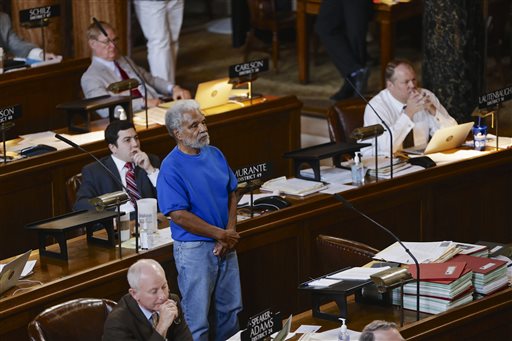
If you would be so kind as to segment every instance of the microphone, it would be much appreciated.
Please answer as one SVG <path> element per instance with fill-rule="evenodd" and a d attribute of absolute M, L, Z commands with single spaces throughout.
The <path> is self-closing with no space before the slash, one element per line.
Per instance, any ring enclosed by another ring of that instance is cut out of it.
<path fill-rule="evenodd" d="M 358 96 L 369 106 L 387 130 L 389 134 L 390 138 L 390 177 L 393 178 L 393 137 L 392 132 L 388 125 L 387 124 L 378 113 L 370 103 L 360 92 L 355 86 L 352 82 L 349 77 L 345 77 L 345 79 L 353 89 Z"/>
<path fill-rule="evenodd" d="M 92 17 L 93 21 L 95 25 L 106 38 L 113 44 L 115 48 L 118 52 L 120 57 L 128 64 L 130 68 L 135 74 L 139 79 L 143 87 L 144 91 L 144 101 L 145 113 L 146 125 L 146 129 L 148 129 L 148 109 L 147 88 L 145 80 L 136 69 L 129 60 L 120 50 L 115 41 L 112 40 L 108 35 L 102 24 L 94 17 Z"/>
<path fill-rule="evenodd" d="M 55 134 L 55 138 L 56 138 L 73 147 L 74 148 L 79 150 L 93 158 L 110 176 L 118 185 L 120 185 L 123 190 L 130 196 L 130 193 L 126 187 L 116 175 L 100 160 L 93 154 L 87 150 L 70 140 L 66 138 L 59 134 Z M 138 253 L 139 232 L 138 211 L 138 206 L 134 197 L 132 201 L 134 205 L 136 219 L 135 220 L 135 243 L 136 253 Z"/>
<path fill-rule="evenodd" d="M 419 263 L 414 255 L 410 251 L 395 234 L 381 224 L 376 221 L 355 207 L 346 199 L 341 195 L 336 193 L 332 196 L 342 203 L 346 207 L 369 221 L 383 230 L 395 239 L 402 247 L 405 251 L 413 260 L 415 264 L 417 273 L 416 290 L 417 297 L 416 308 L 416 318 L 419 322 L 420 302 L 420 272 Z"/>

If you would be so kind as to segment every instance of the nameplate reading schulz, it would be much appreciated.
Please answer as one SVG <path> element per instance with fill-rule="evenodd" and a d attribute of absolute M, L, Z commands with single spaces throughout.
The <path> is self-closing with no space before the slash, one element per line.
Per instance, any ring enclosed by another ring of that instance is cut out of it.
<path fill-rule="evenodd" d="M 14 120 L 20 117 L 21 117 L 21 105 L 17 104 L 18 105 L 14 105 L 6 107 L 0 108 L 0 123 L 2 123 Z"/>
<path fill-rule="evenodd" d="M 229 66 L 229 77 L 231 78 L 244 77 L 266 71 L 268 71 L 269 67 L 269 62 L 268 57 L 267 59 L 255 60 L 239 64 Z"/>
<path fill-rule="evenodd" d="M 270 176 L 271 164 L 272 163 L 267 162 L 263 163 L 247 166 L 236 170 L 235 173 L 239 183 L 243 183 L 249 181 L 266 177 Z"/>
<path fill-rule="evenodd" d="M 479 108 L 484 108 L 491 107 L 508 100 L 512 99 L 512 86 L 510 86 L 505 88 L 488 93 L 483 95 L 479 97 Z"/>
<path fill-rule="evenodd" d="M 282 324 L 279 317 L 279 314 L 274 314 L 268 309 L 260 313 L 249 318 L 247 325 L 247 329 L 241 333 L 241 341 L 256 341 L 261 340 L 269 336 L 278 331 L 282 328 Z"/>
<path fill-rule="evenodd" d="M 45 6 L 41 7 L 22 10 L 19 12 L 20 16 L 20 23 L 29 23 L 34 21 L 38 21 L 61 15 L 60 14 L 60 5 L 52 5 L 50 6 Z"/>

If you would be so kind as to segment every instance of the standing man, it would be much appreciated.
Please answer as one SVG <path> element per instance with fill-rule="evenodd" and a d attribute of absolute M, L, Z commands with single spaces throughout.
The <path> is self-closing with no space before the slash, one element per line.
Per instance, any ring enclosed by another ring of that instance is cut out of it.
<path fill-rule="evenodd" d="M 316 31 L 330 58 L 343 78 L 348 79 L 352 82 L 359 92 L 364 92 L 366 88 L 369 74 L 369 70 L 366 66 L 367 55 L 366 52 L 366 38 L 371 1 L 367 0 L 323 0 L 316 21 Z M 340 90 L 329 98 L 334 101 L 338 101 L 354 96 L 354 91 L 352 87 L 346 80 Z"/>
<path fill-rule="evenodd" d="M 90 66 L 82 76 L 81 81 L 81 87 L 86 98 L 108 95 L 113 95 L 107 89 L 110 84 L 132 78 L 139 80 L 140 84 L 138 88 L 131 90 L 133 111 L 138 111 L 144 109 L 144 91 L 143 82 L 146 84 L 148 97 L 148 107 L 154 107 L 161 103 L 161 97 L 171 95 L 174 100 L 190 98 L 190 92 L 177 85 L 159 77 L 155 77 L 142 68 L 137 65 L 127 57 L 123 58 L 119 53 L 116 43 L 119 39 L 112 26 L 104 22 L 99 22 L 107 34 L 106 37 L 95 23 L 91 24 L 87 30 L 88 43 L 92 51 L 92 61 Z M 108 109 L 101 109 L 96 112 L 103 117 L 108 117 Z M 128 95 L 128 91 L 120 94 Z M 142 77 L 141 81 L 138 75 Z"/>
<path fill-rule="evenodd" d="M 418 88 L 416 74 L 411 63 L 404 60 L 396 60 L 388 63 L 385 70 L 386 88 L 373 97 L 369 102 L 390 128 L 393 136 L 393 152 L 412 146 L 427 144 L 430 136 L 434 134 L 438 129 L 456 125 L 456 121 L 451 117 L 435 95 L 427 89 Z M 378 154 L 388 156 L 390 152 L 389 134 L 385 133 L 378 137 Z M 364 114 L 364 126 L 380 124 L 380 120 L 371 107 L 367 104 Z M 362 150 L 363 154 L 370 155 L 374 153 L 374 147 L 367 147 Z"/>
<path fill-rule="evenodd" d="M 242 310 L 240 279 L 237 256 L 234 248 L 240 238 L 236 230 L 236 194 L 237 180 L 220 150 L 209 145 L 209 136 L 204 115 L 200 112 L 199 105 L 195 100 L 184 100 L 176 103 L 166 114 L 166 126 L 177 145 L 164 160 L 157 184 L 159 206 L 162 213 L 171 217 L 171 230 L 174 241 L 174 256 L 178 273 L 178 282 L 183 301 L 184 314 L 195 341 L 206 341 L 211 337 L 216 340 L 224 341 L 239 331 L 237 314 Z"/>
<path fill-rule="evenodd" d="M 126 120 L 116 120 L 109 124 L 105 130 L 105 139 L 112 154 L 99 160 L 130 190 L 130 198 L 156 198 L 156 183 L 159 172 L 160 161 L 156 156 L 147 154 L 141 150 L 138 136 L 133 124 Z M 104 168 L 95 161 L 82 169 L 82 182 L 77 193 L 76 200 L 73 210 L 92 210 L 93 206 L 89 203 L 89 199 L 108 193 L 124 190 L 120 186 Z M 133 201 L 131 200 L 121 206 L 121 211 L 128 212 L 134 211 Z"/>
<path fill-rule="evenodd" d="M 104 327 L 103 341 L 133 340 L 144 341 L 162 341 L 167 340 L 192 341 L 192 336 L 182 313 L 178 296 L 174 294 L 170 294 L 164 270 L 159 263 L 152 259 L 141 259 L 129 267 L 127 276 L 130 287 L 129 293 L 122 297 L 117 305 L 107 317 Z"/>
<path fill-rule="evenodd" d="M 184 7 L 184 0 L 133 0 L 134 7 L 140 25 L 147 42 L 148 56 L 148 60 L 152 76 L 156 76 L 175 84 L 175 75 L 179 43 L 179 37 L 183 19 Z"/>

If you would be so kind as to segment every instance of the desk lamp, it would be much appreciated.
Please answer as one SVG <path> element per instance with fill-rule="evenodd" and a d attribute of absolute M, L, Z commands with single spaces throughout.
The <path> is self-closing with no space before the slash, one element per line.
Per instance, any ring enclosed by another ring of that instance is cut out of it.
<path fill-rule="evenodd" d="M 94 206 L 96 210 L 100 212 L 104 210 L 112 207 L 116 207 L 117 213 L 116 220 L 116 224 L 118 228 L 119 252 L 120 259 L 122 258 L 121 237 L 120 206 L 130 200 L 127 193 L 123 191 L 116 191 L 118 192 L 107 193 L 89 200 L 89 203 Z"/>

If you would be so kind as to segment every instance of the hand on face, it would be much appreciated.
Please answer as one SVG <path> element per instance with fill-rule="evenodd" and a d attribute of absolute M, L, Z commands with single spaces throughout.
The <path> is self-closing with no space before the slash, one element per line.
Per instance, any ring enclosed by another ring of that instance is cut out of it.
<path fill-rule="evenodd" d="M 416 89 L 413 89 L 411 92 L 409 97 L 407 101 L 406 113 L 408 114 L 410 118 L 417 112 L 425 110 L 429 112 L 431 115 L 435 115 L 436 109 L 434 105 L 431 101 L 429 96 L 424 92 L 420 92 Z"/>
<path fill-rule="evenodd" d="M 158 310 L 159 316 L 159 321 L 157 327 L 157 328 L 162 327 L 166 329 L 171 325 L 178 316 L 179 314 L 177 304 L 176 302 L 170 299 L 166 299 L 168 300 L 161 304 Z"/>
<path fill-rule="evenodd" d="M 148 155 L 144 152 L 137 148 L 133 150 L 132 160 L 135 164 L 143 169 L 149 174 L 153 173 L 154 172 L 154 168 L 151 164 Z"/>

